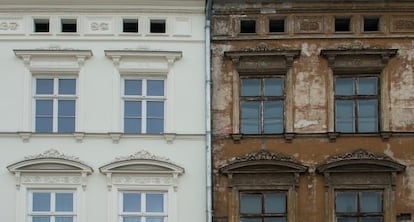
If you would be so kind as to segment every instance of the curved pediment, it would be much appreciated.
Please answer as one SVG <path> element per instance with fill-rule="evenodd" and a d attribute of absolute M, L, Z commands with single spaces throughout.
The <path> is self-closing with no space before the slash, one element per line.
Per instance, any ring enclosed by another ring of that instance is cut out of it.
<path fill-rule="evenodd" d="M 54 172 L 71 173 L 76 172 L 81 173 L 85 173 L 89 174 L 93 172 L 93 169 L 89 166 L 81 162 L 78 157 L 68 156 L 63 154 L 56 150 L 51 149 L 41 154 L 26 157 L 25 160 L 12 164 L 7 167 L 10 172 L 31 172 L 35 173 L 48 172 Z"/>
<path fill-rule="evenodd" d="M 220 169 L 221 172 L 226 174 L 241 173 L 299 173 L 307 171 L 307 167 L 299 163 L 292 157 L 281 154 L 272 153 L 265 150 L 260 150 L 262 151 L 247 154 L 244 156 L 235 158 L 234 160 L 230 161 L 230 163 Z"/>
<path fill-rule="evenodd" d="M 150 174 L 180 174 L 184 173 L 184 169 L 181 167 L 171 162 L 169 159 L 153 155 L 146 151 L 141 151 L 131 155 L 117 158 L 112 162 L 106 165 L 101 167 L 100 170 L 103 173 L 127 173 Z"/>
<path fill-rule="evenodd" d="M 316 171 L 323 173 L 328 172 L 402 172 L 407 167 L 397 162 L 388 156 L 382 154 L 378 154 L 372 153 L 362 149 L 360 149 L 350 153 L 340 154 L 332 157 L 328 159 L 326 163 L 318 167 Z"/>

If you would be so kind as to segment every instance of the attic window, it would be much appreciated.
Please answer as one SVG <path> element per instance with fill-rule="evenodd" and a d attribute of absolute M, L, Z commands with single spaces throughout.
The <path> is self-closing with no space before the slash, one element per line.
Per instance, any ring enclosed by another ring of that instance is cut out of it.
<path fill-rule="evenodd" d="M 380 18 L 378 17 L 364 17 L 364 32 L 368 32 L 379 31 L 380 29 L 379 25 L 380 21 Z"/>
<path fill-rule="evenodd" d="M 269 32 L 274 33 L 281 33 L 285 32 L 285 19 L 269 19 Z"/>
<path fill-rule="evenodd" d="M 241 20 L 240 23 L 240 33 L 256 33 L 256 21 L 254 20 Z"/>
<path fill-rule="evenodd" d="M 152 19 L 150 22 L 150 33 L 166 33 L 166 20 L 164 19 Z"/>
<path fill-rule="evenodd" d="M 77 32 L 77 20 L 75 19 L 62 19 L 61 22 L 61 31 L 64 32 Z"/>
<path fill-rule="evenodd" d="M 350 18 L 335 18 L 335 32 L 347 32 L 351 31 L 350 24 Z"/>
<path fill-rule="evenodd" d="M 49 19 L 34 19 L 34 32 L 49 32 Z"/>
<path fill-rule="evenodd" d="M 123 32 L 132 33 L 138 33 L 138 19 L 123 19 Z"/>

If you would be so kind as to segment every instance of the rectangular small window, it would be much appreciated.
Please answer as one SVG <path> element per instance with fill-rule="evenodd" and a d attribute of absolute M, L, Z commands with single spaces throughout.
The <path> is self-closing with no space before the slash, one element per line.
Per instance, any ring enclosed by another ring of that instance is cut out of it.
<path fill-rule="evenodd" d="M 124 101 L 124 133 L 149 134 L 161 134 L 164 130 L 164 80 L 150 79 L 126 79 L 124 82 L 124 93 L 123 97 Z"/>
<path fill-rule="evenodd" d="M 61 19 L 61 31 L 64 32 L 77 32 L 77 19 Z"/>
<path fill-rule="evenodd" d="M 247 20 L 244 19 L 240 21 L 240 33 L 256 33 L 256 20 Z"/>
<path fill-rule="evenodd" d="M 71 191 L 54 191 L 41 190 L 37 191 L 32 191 L 29 193 L 30 197 L 30 206 L 28 216 L 30 222 L 45 222 L 43 221 L 52 222 L 75 222 L 76 220 L 75 197 L 75 193 Z"/>
<path fill-rule="evenodd" d="M 274 33 L 281 33 L 285 32 L 285 19 L 269 19 L 269 32 Z"/>
<path fill-rule="evenodd" d="M 63 133 L 75 132 L 76 104 L 76 79 L 45 78 L 37 78 L 35 84 L 35 132 L 46 133 L 56 132 Z"/>
<path fill-rule="evenodd" d="M 364 32 L 371 32 L 380 31 L 380 25 L 379 27 L 380 22 L 380 18 L 378 17 L 364 17 L 364 22 L 363 26 L 364 28 Z"/>
<path fill-rule="evenodd" d="M 346 222 L 350 221 L 354 222 L 362 222 L 366 221 L 373 222 L 384 222 L 383 196 L 381 191 L 336 191 L 335 194 L 335 206 L 336 222 Z"/>
<path fill-rule="evenodd" d="M 379 106 L 379 82 L 378 77 L 373 76 L 373 77 L 368 76 L 366 77 L 335 77 L 335 128 L 337 132 L 350 133 L 361 133 L 378 132 L 379 128 L 379 112 L 378 114 Z"/>
<path fill-rule="evenodd" d="M 123 32 L 128 33 L 138 33 L 138 19 L 123 19 Z"/>
<path fill-rule="evenodd" d="M 49 19 L 34 19 L 34 32 L 49 32 Z"/>
<path fill-rule="evenodd" d="M 246 134 L 274 134 L 283 133 L 284 129 L 284 78 L 242 78 L 241 81 L 240 103 L 241 115 L 241 133 Z"/>
<path fill-rule="evenodd" d="M 335 18 L 335 32 L 347 32 L 351 31 L 350 22 L 350 18 Z"/>
<path fill-rule="evenodd" d="M 242 192 L 240 195 L 240 222 L 265 222 L 269 221 L 273 222 L 287 222 L 287 194 L 284 192 L 267 191 L 265 192 Z"/>
<path fill-rule="evenodd" d="M 164 19 L 151 19 L 150 22 L 150 33 L 166 33 L 166 20 Z"/>
<path fill-rule="evenodd" d="M 119 221 L 128 222 L 144 221 L 151 222 L 166 222 L 168 218 L 167 207 L 167 194 L 163 192 L 124 192 L 120 193 L 120 204 Z"/>

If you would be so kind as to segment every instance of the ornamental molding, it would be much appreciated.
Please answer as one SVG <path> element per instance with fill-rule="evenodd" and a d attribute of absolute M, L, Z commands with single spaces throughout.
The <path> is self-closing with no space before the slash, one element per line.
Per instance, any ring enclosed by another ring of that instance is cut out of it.
<path fill-rule="evenodd" d="M 232 158 L 230 162 L 233 163 L 248 161 L 268 160 L 286 161 L 291 162 L 297 162 L 295 163 L 299 162 L 292 157 L 279 153 L 271 153 L 270 151 L 266 150 L 261 150 L 258 152 L 254 152 L 246 154 L 244 156 Z"/>
<path fill-rule="evenodd" d="M 62 159 L 74 161 L 81 162 L 79 159 L 79 157 L 67 155 L 62 153 L 55 149 L 51 149 L 39 154 L 38 154 L 27 156 L 24 157 L 25 160 L 29 160 L 40 159 L 49 158 Z"/>
<path fill-rule="evenodd" d="M 119 185 L 165 185 L 170 186 L 174 184 L 174 179 L 171 177 L 150 176 L 135 176 L 127 175 L 121 176 L 117 175 L 112 177 L 112 184 Z"/>
<path fill-rule="evenodd" d="M 381 154 L 373 153 L 363 149 L 359 149 L 349 153 L 339 154 L 332 157 L 327 160 L 327 163 L 331 163 L 340 161 L 349 160 L 387 160 L 392 161 L 392 159 L 388 156 L 384 154 Z"/>
<path fill-rule="evenodd" d="M 171 163 L 170 159 L 165 157 L 157 156 L 145 150 L 141 150 L 131 155 L 123 156 L 115 158 L 113 162 L 125 161 L 130 160 L 142 160 L 140 159 L 149 160 L 155 160 L 165 162 L 169 162 Z"/>
<path fill-rule="evenodd" d="M 21 182 L 25 184 L 64 184 L 77 185 L 81 184 L 82 180 L 82 176 L 56 176 L 44 175 L 40 175 L 30 176 L 26 175 L 22 177 Z"/>

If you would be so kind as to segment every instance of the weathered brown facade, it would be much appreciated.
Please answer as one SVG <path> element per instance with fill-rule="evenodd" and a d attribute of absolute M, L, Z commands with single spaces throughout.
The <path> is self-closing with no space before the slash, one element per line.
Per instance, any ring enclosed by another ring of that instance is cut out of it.
<path fill-rule="evenodd" d="M 261 221 L 316 222 L 381 221 L 385 222 L 412 221 L 411 216 L 414 210 L 414 1 L 385 0 L 347 1 L 256 1 L 214 0 L 212 11 L 212 105 L 213 159 L 213 221 L 218 222 Z M 355 210 L 342 208 L 345 196 L 355 200 Z M 278 198 L 282 200 L 278 210 L 268 210 L 266 204 L 276 203 Z M 366 210 L 364 204 L 373 203 L 376 197 L 377 205 Z M 260 203 L 262 209 L 253 207 L 255 197 Z M 365 194 L 375 198 L 365 199 Z M 276 92 L 268 92 L 273 86 Z M 266 195 L 274 197 L 268 201 Z M 346 92 L 349 86 L 352 92 Z"/>

